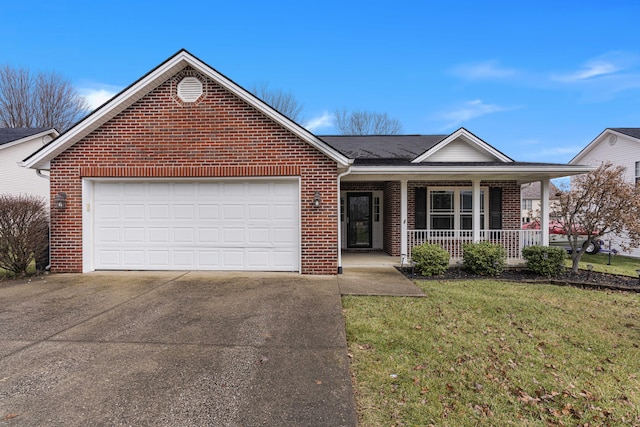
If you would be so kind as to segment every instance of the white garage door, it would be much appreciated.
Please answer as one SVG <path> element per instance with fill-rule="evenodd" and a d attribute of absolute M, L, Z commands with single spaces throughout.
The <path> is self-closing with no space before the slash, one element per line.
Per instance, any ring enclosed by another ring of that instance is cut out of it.
<path fill-rule="evenodd" d="M 94 268 L 106 270 L 183 270 L 187 269 L 212 270 L 299 271 L 299 193 L 297 180 L 256 181 L 163 182 L 94 182 Z"/>

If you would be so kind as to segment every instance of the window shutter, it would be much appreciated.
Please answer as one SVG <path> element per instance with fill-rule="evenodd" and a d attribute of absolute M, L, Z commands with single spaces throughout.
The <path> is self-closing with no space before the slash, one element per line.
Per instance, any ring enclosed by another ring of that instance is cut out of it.
<path fill-rule="evenodd" d="M 415 229 L 427 229 L 427 217 L 426 206 L 427 188 L 415 188 Z"/>
<path fill-rule="evenodd" d="M 502 188 L 498 187 L 491 187 L 489 190 L 489 228 L 493 230 L 498 230 L 502 229 Z"/>

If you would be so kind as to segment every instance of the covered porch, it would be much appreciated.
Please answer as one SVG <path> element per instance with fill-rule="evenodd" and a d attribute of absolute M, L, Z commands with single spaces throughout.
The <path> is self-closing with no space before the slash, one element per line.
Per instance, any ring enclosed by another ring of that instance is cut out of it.
<path fill-rule="evenodd" d="M 412 248 L 425 243 L 438 244 L 450 253 L 452 265 L 463 258 L 463 244 L 485 241 L 504 246 L 509 264 L 518 264 L 522 262 L 522 248 L 533 245 L 549 245 L 548 225 L 549 217 L 549 179 L 540 180 L 542 191 L 541 211 L 542 227 L 538 230 L 526 230 L 521 227 L 521 206 L 520 189 L 521 181 L 512 176 L 488 177 L 490 179 L 451 179 L 438 179 L 432 176 L 399 177 L 395 180 L 366 180 L 356 176 L 350 176 L 340 184 L 340 253 L 339 266 L 351 266 L 356 259 L 375 263 L 383 258 L 380 254 L 385 254 L 387 262 L 393 259 L 396 265 L 410 264 Z M 364 254 L 356 258 L 354 254 Z"/>

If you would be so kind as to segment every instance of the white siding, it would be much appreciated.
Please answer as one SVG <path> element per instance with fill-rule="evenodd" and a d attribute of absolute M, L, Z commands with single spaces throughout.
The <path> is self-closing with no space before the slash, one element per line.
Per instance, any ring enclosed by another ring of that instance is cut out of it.
<path fill-rule="evenodd" d="M 495 161 L 496 159 L 485 152 L 479 150 L 467 143 L 459 139 L 448 144 L 440 150 L 427 158 L 424 162 L 480 162 Z"/>
<path fill-rule="evenodd" d="M 14 145 L 0 146 L 0 194 L 29 194 L 44 197 L 48 204 L 49 196 L 49 181 L 37 175 L 35 170 L 21 167 L 17 164 L 37 150 L 42 147 L 44 138 L 40 137 Z"/>
<path fill-rule="evenodd" d="M 599 166 L 603 161 L 610 161 L 616 166 L 620 165 L 626 168 L 625 178 L 630 183 L 635 183 L 635 162 L 640 161 L 640 141 L 634 138 L 618 134 L 615 145 L 609 145 L 609 133 L 605 132 L 589 152 L 585 153 L 583 157 L 579 160 L 578 164 Z M 621 238 L 616 236 L 611 236 L 612 243 L 612 247 L 626 255 L 640 258 L 640 248 L 636 248 L 624 253 L 618 243 Z M 605 237 L 605 246 L 608 246 L 608 241 Z"/>

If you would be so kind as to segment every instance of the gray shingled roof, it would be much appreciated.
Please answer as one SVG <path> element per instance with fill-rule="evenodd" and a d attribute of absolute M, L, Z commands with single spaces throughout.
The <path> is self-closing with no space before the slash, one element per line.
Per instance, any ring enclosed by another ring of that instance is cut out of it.
<path fill-rule="evenodd" d="M 610 128 L 610 129 L 615 131 L 635 138 L 640 139 L 640 128 Z"/>
<path fill-rule="evenodd" d="M 49 128 L 0 128 L 0 145 L 6 144 L 10 142 L 14 141 L 33 135 L 49 130 Z"/>
<path fill-rule="evenodd" d="M 414 159 L 449 135 L 392 135 L 388 136 L 376 135 L 364 135 L 362 136 L 319 136 L 323 141 L 347 157 L 354 159 Z"/>

